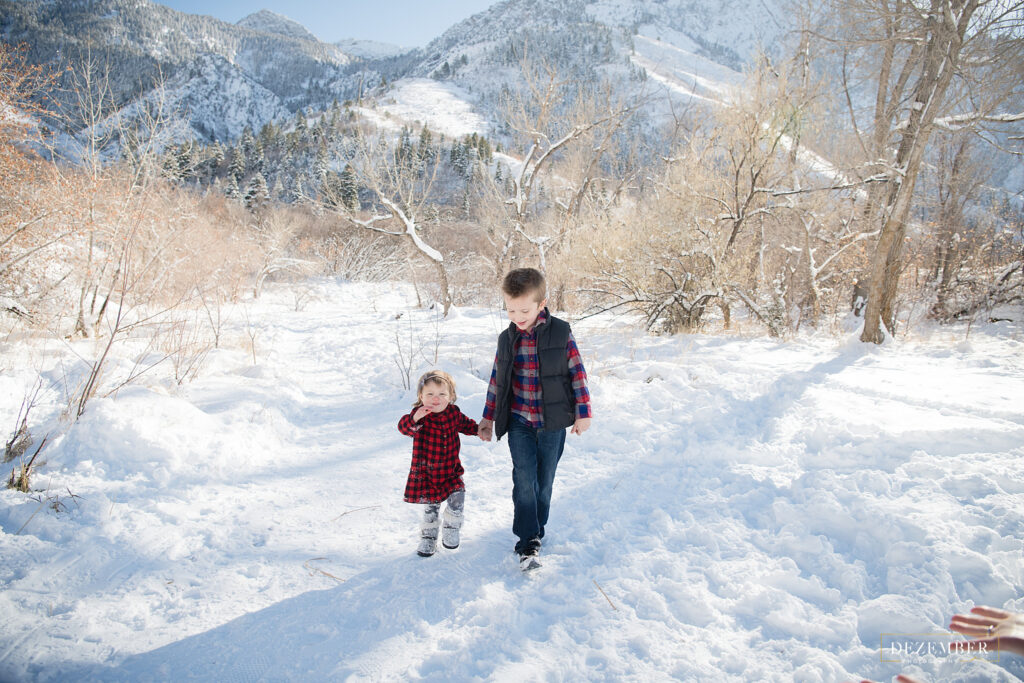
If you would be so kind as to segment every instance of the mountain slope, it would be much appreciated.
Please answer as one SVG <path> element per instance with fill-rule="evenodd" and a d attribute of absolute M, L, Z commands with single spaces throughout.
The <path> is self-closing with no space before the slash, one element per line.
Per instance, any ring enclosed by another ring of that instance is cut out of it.
<path fill-rule="evenodd" d="M 324 110 L 335 100 L 363 98 L 380 84 L 405 78 L 438 80 L 465 102 L 452 111 L 463 109 L 483 121 L 453 127 L 460 130 L 493 128 L 500 115 L 502 93 L 522 87 L 521 63 L 524 59 L 545 65 L 564 77 L 587 84 L 610 83 L 620 99 L 627 100 L 653 85 L 665 89 L 659 97 L 718 97 L 723 84 L 737 81 L 737 68 L 759 48 L 759 40 L 771 45 L 782 33 L 773 0 L 749 5 L 733 0 L 705 4 L 681 0 L 626 2 L 619 0 L 506 0 L 453 26 L 422 49 L 405 52 L 396 47 L 343 42 L 352 52 L 321 42 L 306 28 L 286 17 L 261 9 L 234 25 L 208 17 L 183 14 L 146 0 L 24 0 L 0 0 L 0 33 L 8 42 L 30 41 L 33 62 L 73 61 L 80 64 L 89 44 L 106 46 L 95 62 L 109 65 L 115 101 L 121 107 L 145 95 L 158 81 L 164 81 L 164 97 L 189 116 L 189 125 L 199 139 L 228 141 L 300 109 Z M 399 107 L 403 119 L 412 122 L 430 117 Z M 403 97 L 401 89 L 385 98 Z"/>
<path fill-rule="evenodd" d="M 222 65 L 216 70 L 226 78 L 224 92 L 230 91 L 229 82 L 251 81 L 260 87 L 251 89 L 266 101 L 241 107 L 251 113 L 244 124 L 256 130 L 269 120 L 265 115 L 347 96 L 355 87 L 355 80 L 349 77 L 353 60 L 336 46 L 322 43 L 295 22 L 266 11 L 249 16 L 236 26 L 210 17 L 185 14 L 146 0 L 95 0 L 85 3 L 68 0 L 11 2 L 0 0 L 0 34 L 7 43 L 29 43 L 29 59 L 37 63 L 81 65 L 91 59 L 99 70 L 109 70 L 115 104 L 122 106 L 146 93 L 160 80 L 168 86 L 184 88 L 186 92 L 171 95 L 171 99 L 189 100 L 189 90 L 217 90 L 209 85 L 211 62 Z M 213 119 L 192 121 L 196 131 L 221 129 L 240 132 L 234 124 L 224 127 Z M 201 80 L 190 86 L 187 81 L 191 76 Z M 70 90 L 75 84 L 66 80 L 63 85 Z M 66 95 L 66 105 L 75 98 Z M 201 108 L 191 108 L 196 116 Z"/>
<path fill-rule="evenodd" d="M 245 28 L 266 33 L 270 33 L 306 41 L 318 42 L 317 38 L 308 29 L 292 19 L 264 9 L 247 16 L 240 20 L 236 25 Z"/>

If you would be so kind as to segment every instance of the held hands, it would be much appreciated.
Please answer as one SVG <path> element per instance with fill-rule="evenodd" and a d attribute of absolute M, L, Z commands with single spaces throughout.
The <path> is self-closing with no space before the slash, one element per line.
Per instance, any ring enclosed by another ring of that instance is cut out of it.
<path fill-rule="evenodd" d="M 481 419 L 478 425 L 478 435 L 481 440 L 490 442 L 493 435 L 493 420 L 485 419 Z"/>
<path fill-rule="evenodd" d="M 478 436 L 484 441 L 491 441 L 493 434 L 493 420 L 481 419 L 478 425 Z M 571 429 L 571 433 L 580 435 L 590 427 L 591 418 L 578 418 L 575 422 Z"/>
<path fill-rule="evenodd" d="M 582 435 L 590 426 L 592 418 L 578 418 L 575 422 L 571 429 L 572 434 Z"/>

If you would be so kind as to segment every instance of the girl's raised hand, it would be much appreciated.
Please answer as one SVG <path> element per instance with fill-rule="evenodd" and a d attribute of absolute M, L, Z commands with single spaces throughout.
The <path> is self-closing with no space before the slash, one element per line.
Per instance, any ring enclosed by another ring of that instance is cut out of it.
<path fill-rule="evenodd" d="M 422 405 L 414 412 L 413 417 L 414 422 L 418 422 L 423 417 L 430 412 L 430 409 L 425 406 L 426 405 Z"/>

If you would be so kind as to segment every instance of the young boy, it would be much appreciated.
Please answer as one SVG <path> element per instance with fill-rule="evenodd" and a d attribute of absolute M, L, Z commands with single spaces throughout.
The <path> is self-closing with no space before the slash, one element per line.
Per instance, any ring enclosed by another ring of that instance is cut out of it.
<path fill-rule="evenodd" d="M 514 548 L 520 558 L 520 567 L 524 572 L 539 566 L 537 559 L 549 514 L 554 476 L 564 447 L 566 428 L 579 435 L 590 427 L 591 407 L 584 366 L 568 323 L 551 315 L 546 308 L 546 285 L 543 275 L 533 267 L 511 270 L 504 279 L 502 288 L 510 324 L 499 336 L 483 417 L 479 424 L 479 436 L 488 442 L 495 431 L 499 440 L 507 432 L 513 467 L 514 534 L 519 538 Z"/>

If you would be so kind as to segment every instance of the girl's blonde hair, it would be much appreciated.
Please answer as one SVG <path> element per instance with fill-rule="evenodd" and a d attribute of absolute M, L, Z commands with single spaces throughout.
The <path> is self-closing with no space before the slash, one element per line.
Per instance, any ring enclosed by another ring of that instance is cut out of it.
<path fill-rule="evenodd" d="M 449 374 L 440 370 L 431 370 L 421 376 L 418 381 L 417 386 L 417 398 L 412 407 L 416 408 L 423 405 L 421 398 L 422 390 L 427 383 L 445 384 L 450 394 L 450 403 L 455 403 L 457 397 L 456 392 L 455 379 Z"/>

